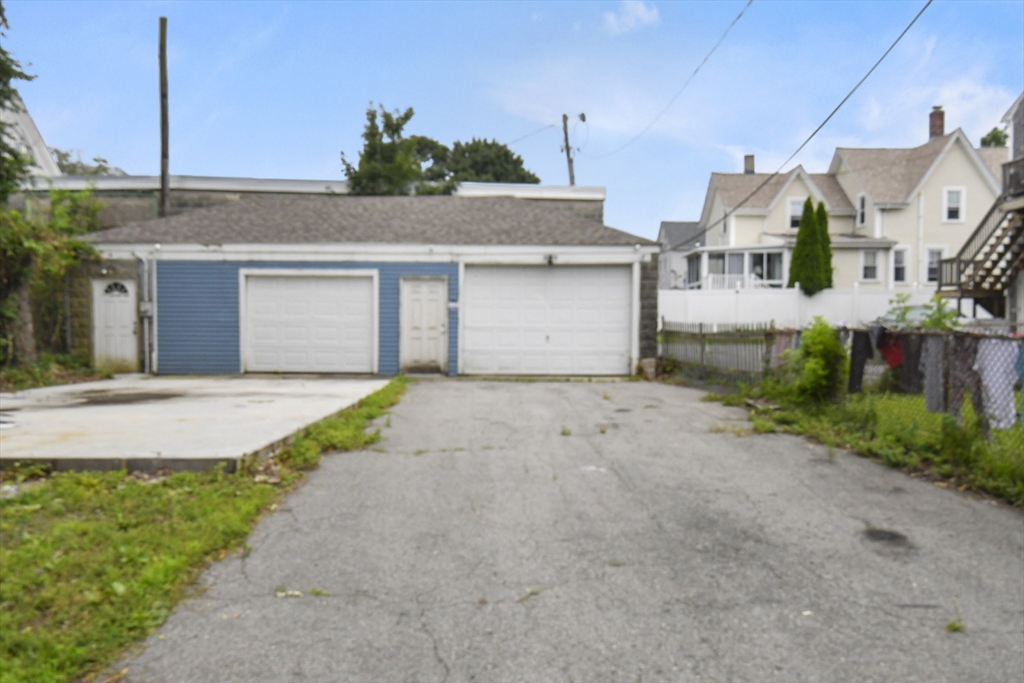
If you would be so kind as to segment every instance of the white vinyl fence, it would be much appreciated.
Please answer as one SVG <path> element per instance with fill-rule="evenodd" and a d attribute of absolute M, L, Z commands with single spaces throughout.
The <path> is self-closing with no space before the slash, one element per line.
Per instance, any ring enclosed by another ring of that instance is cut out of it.
<path fill-rule="evenodd" d="M 927 303 L 935 291 L 931 288 L 910 288 L 902 290 L 862 289 L 855 287 L 846 289 L 826 289 L 809 298 L 798 289 L 670 290 L 659 290 L 658 307 L 659 320 L 677 323 L 691 323 L 744 325 L 773 323 L 778 328 L 804 328 L 819 315 L 832 325 L 863 326 L 883 315 L 891 308 L 890 300 L 900 293 L 910 294 L 909 306 Z M 965 301 L 964 312 L 970 315 L 970 308 Z M 955 308 L 955 301 L 950 302 Z"/>

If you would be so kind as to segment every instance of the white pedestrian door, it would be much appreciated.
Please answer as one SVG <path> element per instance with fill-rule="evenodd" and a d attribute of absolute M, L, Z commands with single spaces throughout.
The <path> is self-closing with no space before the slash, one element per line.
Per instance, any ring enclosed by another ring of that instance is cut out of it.
<path fill-rule="evenodd" d="M 138 346 L 136 316 L 136 283 L 131 280 L 103 280 L 93 280 L 94 365 L 98 368 L 114 371 L 127 372 L 134 372 L 138 370 Z"/>
<path fill-rule="evenodd" d="M 447 372 L 448 345 L 447 320 L 448 283 L 446 278 L 430 278 L 408 277 L 400 280 L 400 364 L 403 372 Z"/>

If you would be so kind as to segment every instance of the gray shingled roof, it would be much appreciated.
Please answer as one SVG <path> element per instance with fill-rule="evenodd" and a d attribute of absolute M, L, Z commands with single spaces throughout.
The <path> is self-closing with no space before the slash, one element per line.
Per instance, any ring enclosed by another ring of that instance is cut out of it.
<path fill-rule="evenodd" d="M 992 172 L 1000 188 L 1003 182 L 1002 171 L 1002 165 L 1011 160 L 1010 148 L 1006 147 L 996 147 L 990 148 L 986 147 L 982 147 L 977 149 L 981 157 Z"/>
<path fill-rule="evenodd" d="M 712 182 L 718 189 L 726 209 L 738 208 L 740 202 L 771 175 L 762 173 L 747 174 L 743 173 L 712 173 Z M 808 175 L 824 196 L 833 211 L 853 211 L 852 204 L 834 176 L 829 174 L 809 173 Z M 747 201 L 742 204 L 742 208 L 767 209 L 783 187 L 798 170 L 794 169 L 787 173 L 777 175 Z"/>
<path fill-rule="evenodd" d="M 660 223 L 659 239 L 663 247 L 668 248 L 673 248 L 696 240 L 700 238 L 704 231 L 700 227 L 699 222 L 682 222 L 664 221 Z"/>
<path fill-rule="evenodd" d="M 245 197 L 235 202 L 173 216 L 118 227 L 94 233 L 88 237 L 92 243 L 243 244 L 384 243 L 467 245 L 564 245 L 651 246 L 657 243 L 607 226 L 577 214 L 555 202 L 505 198 L 464 198 L 444 196 L 408 197 L 386 197 L 278 195 Z"/>
<path fill-rule="evenodd" d="M 862 183 L 865 191 L 874 203 L 904 203 L 950 140 L 954 133 L 937 137 L 918 147 L 906 149 L 884 148 L 838 148 L 837 151 Z"/>

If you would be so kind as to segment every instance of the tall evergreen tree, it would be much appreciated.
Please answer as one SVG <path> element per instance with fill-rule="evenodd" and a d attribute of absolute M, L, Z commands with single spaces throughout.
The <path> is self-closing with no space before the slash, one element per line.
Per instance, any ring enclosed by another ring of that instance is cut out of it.
<path fill-rule="evenodd" d="M 833 288 L 833 274 L 831 242 L 828 227 L 828 214 L 823 202 L 819 202 L 817 208 L 816 217 L 817 225 L 819 230 L 822 255 L 822 267 L 824 279 L 824 288 Z"/>
<path fill-rule="evenodd" d="M 810 297 L 825 288 L 825 280 L 822 265 L 823 255 L 820 236 L 814 207 L 809 197 L 805 202 L 800 222 L 796 243 L 793 250 L 790 272 L 789 287 L 794 287 L 798 282 L 802 291 Z"/>

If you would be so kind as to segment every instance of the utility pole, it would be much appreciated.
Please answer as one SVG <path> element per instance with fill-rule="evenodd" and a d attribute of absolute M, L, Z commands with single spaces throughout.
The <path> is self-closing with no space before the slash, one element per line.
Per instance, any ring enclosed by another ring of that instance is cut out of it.
<path fill-rule="evenodd" d="M 168 109 L 168 83 L 166 45 L 167 17 L 159 17 L 159 58 L 160 80 L 161 143 L 161 175 L 159 216 L 168 216 L 169 208 L 169 132 Z"/>
<path fill-rule="evenodd" d="M 566 152 L 570 187 L 575 185 L 573 161 L 571 154 L 571 148 L 569 144 L 568 130 L 567 125 L 568 118 L 567 114 L 563 114 L 564 151 Z"/>

